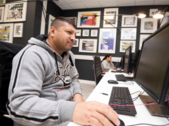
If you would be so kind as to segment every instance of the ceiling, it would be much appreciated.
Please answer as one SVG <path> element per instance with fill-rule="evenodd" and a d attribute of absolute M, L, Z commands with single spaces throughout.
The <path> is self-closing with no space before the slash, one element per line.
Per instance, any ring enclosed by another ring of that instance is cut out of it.
<path fill-rule="evenodd" d="M 109 7 L 113 7 L 130 6 L 136 6 L 153 5 L 169 5 L 169 0 L 57 0 L 59 1 L 53 0 L 62 10 L 77 9 L 94 8 Z"/>

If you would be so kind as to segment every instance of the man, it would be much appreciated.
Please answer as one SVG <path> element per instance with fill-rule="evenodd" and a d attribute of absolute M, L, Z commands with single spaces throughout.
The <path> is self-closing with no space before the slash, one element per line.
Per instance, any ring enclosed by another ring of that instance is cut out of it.
<path fill-rule="evenodd" d="M 66 18 L 62 17 L 58 17 L 53 21 L 48 38 L 42 35 L 36 38 L 32 38 L 28 41 L 28 45 L 16 55 L 13 61 L 13 66 L 10 83 L 9 92 L 9 103 L 7 107 L 10 117 L 14 120 L 16 125 L 25 126 L 52 126 L 56 125 L 63 126 L 68 126 L 69 120 L 82 125 L 105 126 L 113 126 L 107 118 L 111 120 L 117 125 L 119 125 L 118 114 L 109 106 L 101 103 L 95 102 L 84 102 L 81 93 L 81 89 L 78 80 L 78 73 L 75 66 L 75 60 L 71 51 L 69 51 L 72 47 L 75 40 L 76 28 L 73 22 Z"/>

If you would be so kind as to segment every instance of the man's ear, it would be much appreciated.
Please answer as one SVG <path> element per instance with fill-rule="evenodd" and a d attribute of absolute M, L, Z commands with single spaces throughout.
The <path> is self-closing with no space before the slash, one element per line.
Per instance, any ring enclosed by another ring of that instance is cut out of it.
<path fill-rule="evenodd" d="M 55 34 L 55 29 L 52 25 L 50 28 L 50 34 L 52 38 Z"/>

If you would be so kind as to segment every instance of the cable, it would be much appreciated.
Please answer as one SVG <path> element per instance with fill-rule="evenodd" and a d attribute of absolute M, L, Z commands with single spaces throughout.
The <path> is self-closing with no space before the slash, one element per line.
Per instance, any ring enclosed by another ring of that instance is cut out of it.
<path fill-rule="evenodd" d="M 136 101 L 140 95 L 141 96 L 144 92 L 144 91 L 137 96 L 138 97 L 133 98 L 133 101 Z"/>

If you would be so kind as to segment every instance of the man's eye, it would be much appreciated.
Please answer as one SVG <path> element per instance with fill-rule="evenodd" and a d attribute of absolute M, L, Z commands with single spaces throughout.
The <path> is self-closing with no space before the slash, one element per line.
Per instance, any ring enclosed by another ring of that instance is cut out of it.
<path fill-rule="evenodd" d="M 70 34 L 73 32 L 69 31 L 67 32 Z"/>

